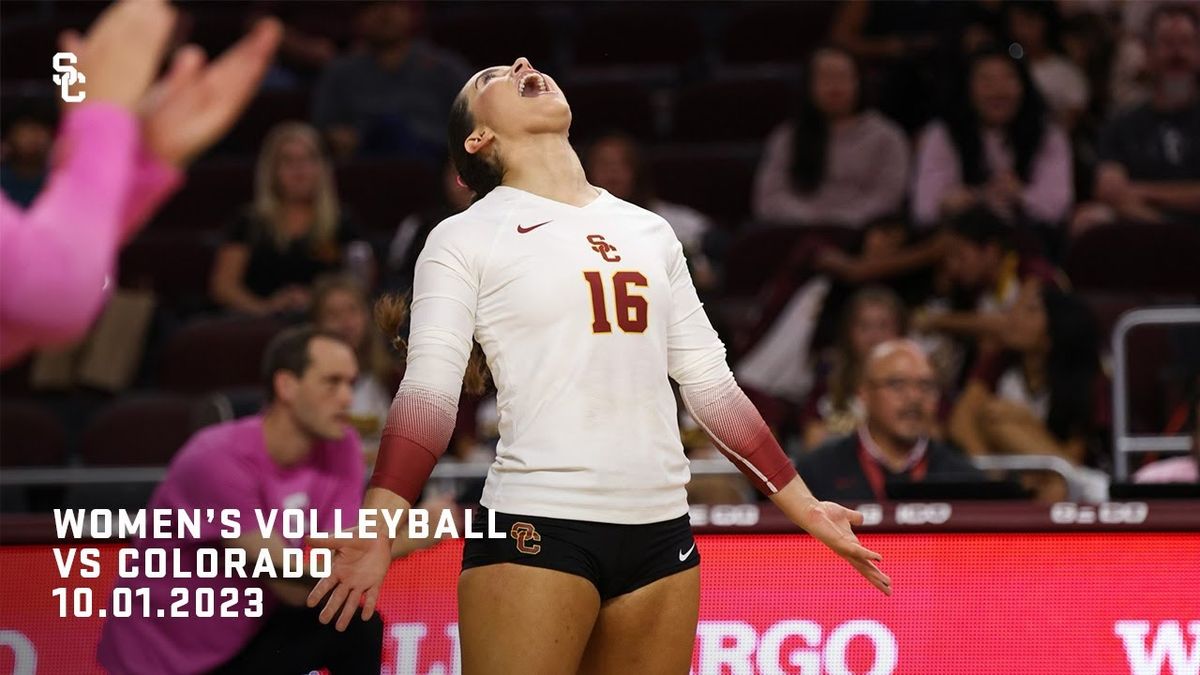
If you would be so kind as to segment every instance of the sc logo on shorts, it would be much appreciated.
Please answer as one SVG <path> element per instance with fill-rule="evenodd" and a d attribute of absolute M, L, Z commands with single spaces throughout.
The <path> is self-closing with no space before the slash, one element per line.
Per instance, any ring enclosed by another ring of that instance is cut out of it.
<path fill-rule="evenodd" d="M 516 542 L 516 547 L 519 552 L 530 555 L 537 555 L 541 550 L 541 545 L 536 543 L 542 539 L 532 524 L 524 522 L 515 522 L 510 531 L 510 535 Z"/>

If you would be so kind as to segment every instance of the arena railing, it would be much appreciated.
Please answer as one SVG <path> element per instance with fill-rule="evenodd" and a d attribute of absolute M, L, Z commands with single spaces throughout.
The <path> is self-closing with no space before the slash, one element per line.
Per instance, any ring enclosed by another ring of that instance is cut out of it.
<path fill-rule="evenodd" d="M 1152 434 L 1134 434 L 1130 432 L 1130 426 L 1128 381 L 1129 373 L 1128 355 L 1126 350 L 1128 335 L 1133 329 L 1145 326 L 1165 326 L 1200 325 L 1200 306 L 1162 307 L 1134 309 L 1122 315 L 1113 330 L 1111 347 L 1113 356 L 1113 386 L 1112 391 L 1114 472 L 1117 482 L 1128 482 L 1130 471 L 1130 456 L 1138 453 L 1188 451 L 1191 447 L 1191 439 L 1188 435 Z"/>

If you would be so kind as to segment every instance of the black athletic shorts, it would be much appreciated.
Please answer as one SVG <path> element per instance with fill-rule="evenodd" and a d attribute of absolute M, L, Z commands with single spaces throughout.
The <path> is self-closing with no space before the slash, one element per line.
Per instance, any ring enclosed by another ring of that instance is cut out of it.
<path fill-rule="evenodd" d="M 463 569 L 501 563 L 513 563 L 556 570 L 580 576 L 592 582 L 603 601 L 625 594 L 657 580 L 698 565 L 699 557 L 688 514 L 672 520 L 640 525 L 626 525 L 508 514 L 495 512 L 496 530 L 508 534 L 505 538 L 466 539 L 463 556 Z M 487 532 L 488 509 L 476 511 L 474 531 Z"/>

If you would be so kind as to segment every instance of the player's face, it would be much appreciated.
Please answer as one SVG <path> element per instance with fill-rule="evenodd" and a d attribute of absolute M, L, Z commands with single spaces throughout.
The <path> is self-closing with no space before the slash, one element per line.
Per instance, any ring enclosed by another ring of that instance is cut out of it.
<path fill-rule="evenodd" d="M 813 59 L 812 94 L 816 107 L 827 116 L 831 118 L 845 117 L 853 113 L 858 98 L 859 82 L 854 63 L 847 55 L 832 51 L 823 51 Z"/>
<path fill-rule="evenodd" d="M 311 199 L 316 192 L 321 170 L 321 160 L 318 149 L 308 142 L 297 137 L 283 143 L 280 147 L 276 165 L 276 179 L 280 197 L 286 201 Z"/>
<path fill-rule="evenodd" d="M 937 383 L 934 372 L 927 359 L 909 349 L 901 349 L 870 363 L 859 392 L 872 428 L 910 445 L 930 433 L 935 417 L 938 399 Z"/>
<path fill-rule="evenodd" d="M 349 409 L 352 401 L 354 383 L 358 373 L 356 358 L 351 349 L 343 343 L 331 339 L 318 337 L 313 339 L 309 346 L 310 364 L 292 391 L 289 401 L 298 426 L 314 437 L 329 440 L 335 440 L 344 437 L 349 419 Z"/>
<path fill-rule="evenodd" d="M 461 94 L 467 97 L 468 105 L 477 126 L 487 127 L 500 138 L 515 138 L 523 135 L 542 133 L 565 133 L 570 126 L 571 112 L 566 99 L 553 78 L 537 70 L 522 56 L 509 66 L 497 66 L 480 71 L 469 80 Z"/>
<path fill-rule="evenodd" d="M 339 289 L 329 292 L 323 301 L 317 321 L 318 326 L 324 330 L 328 330 L 342 336 L 351 345 L 360 346 L 366 334 L 369 318 L 366 306 L 356 294 L 348 290 Z"/>
<path fill-rule="evenodd" d="M 1029 352 L 1048 349 L 1047 319 L 1044 304 L 1040 292 L 1034 284 L 1023 288 L 1015 303 L 1007 311 L 1001 340 L 1007 348 L 1021 352 Z"/>
<path fill-rule="evenodd" d="M 1023 96 L 1023 91 L 1020 79 L 1012 64 L 1000 56 L 982 60 L 976 64 L 972 72 L 970 86 L 972 102 L 981 122 L 988 126 L 999 126 L 1006 125 L 1014 119 L 1021 104 Z"/>
<path fill-rule="evenodd" d="M 850 329 L 850 340 L 856 355 L 860 358 L 865 358 L 873 348 L 882 343 L 899 337 L 899 325 L 898 320 L 893 311 L 888 305 L 877 302 L 869 302 L 863 304 L 858 308 Z"/>
<path fill-rule="evenodd" d="M 626 142 L 618 139 L 607 139 L 599 141 L 593 146 L 588 155 L 587 176 L 593 184 L 603 188 L 620 199 L 629 200 L 633 196 L 635 185 L 635 175 L 632 156 L 632 150 Z"/>

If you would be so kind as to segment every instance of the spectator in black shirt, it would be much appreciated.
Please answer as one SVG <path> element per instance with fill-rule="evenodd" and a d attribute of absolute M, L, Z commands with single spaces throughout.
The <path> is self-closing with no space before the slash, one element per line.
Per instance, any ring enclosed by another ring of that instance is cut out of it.
<path fill-rule="evenodd" d="M 1094 194 L 1098 202 L 1082 206 L 1073 221 L 1075 235 L 1094 225 L 1117 220 L 1148 222 L 1178 221 L 1191 223 L 1200 217 L 1200 85 L 1200 18 L 1193 5 L 1163 4 L 1154 10 L 1148 23 L 1148 66 L 1153 82 L 1153 91 L 1149 101 L 1118 114 L 1102 131 L 1099 148 L 1100 162 L 1096 176 Z"/>
<path fill-rule="evenodd" d="M 346 245 L 358 238 L 357 229 L 344 214 L 338 202 L 331 164 L 322 155 L 318 134 L 311 126 L 290 121 L 275 127 L 264 142 L 256 170 L 254 202 L 231 227 L 216 259 L 210 281 L 213 301 L 234 311 L 256 315 L 307 311 L 311 300 L 310 286 L 318 276 L 342 269 Z"/>
<path fill-rule="evenodd" d="M 896 481 L 921 481 L 935 475 L 977 478 L 982 475 L 960 454 L 931 438 L 936 421 L 939 387 L 931 364 L 919 346 L 909 340 L 892 340 L 876 347 L 867 361 L 858 394 L 863 407 L 863 419 L 856 431 L 847 436 L 828 442 L 799 461 L 798 470 L 817 499 L 847 502 L 886 502 L 886 483 Z"/>

